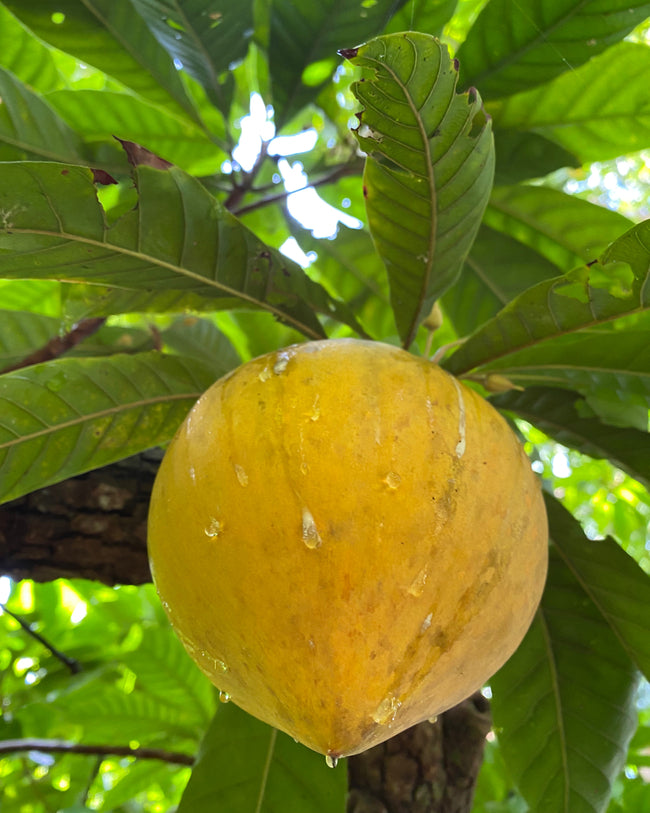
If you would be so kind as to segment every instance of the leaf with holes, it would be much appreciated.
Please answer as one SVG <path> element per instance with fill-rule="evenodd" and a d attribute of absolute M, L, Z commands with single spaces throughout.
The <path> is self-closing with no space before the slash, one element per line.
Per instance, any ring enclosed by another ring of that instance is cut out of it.
<path fill-rule="evenodd" d="M 535 426 L 558 442 L 597 459 L 607 459 L 646 486 L 650 488 L 650 435 L 646 431 L 609 425 L 600 420 L 593 412 L 587 402 L 578 393 L 555 388 L 529 387 L 523 392 L 508 392 L 490 399 L 492 404 L 500 409 L 512 412 Z M 647 409 L 645 409 L 645 422 L 647 427 Z M 618 402 L 619 411 L 623 406 Z"/>
<path fill-rule="evenodd" d="M 471 336 L 465 344 L 453 354 L 446 366 L 454 374 L 464 373 L 515 353 L 525 348 L 534 348 L 551 339 L 585 329 L 616 318 L 650 308 L 650 221 L 645 221 L 634 227 L 610 246 L 601 256 L 598 262 L 576 269 L 568 274 L 545 281 L 529 289 L 505 306 L 502 311 Z"/>
<path fill-rule="evenodd" d="M 561 550 L 567 528 L 551 511 L 551 547 L 548 579 L 541 605 L 530 629 L 519 648 L 506 664 L 491 680 L 493 694 L 492 709 L 500 746 L 506 765 L 531 809 L 539 813 L 603 813 L 607 806 L 612 784 L 624 761 L 628 745 L 636 726 L 635 698 L 639 675 L 625 647 L 592 597 L 592 586 L 577 578 Z M 582 545 L 592 544 L 583 538 Z"/>
<path fill-rule="evenodd" d="M 516 133 L 527 139 L 534 133 L 552 140 L 579 157 L 581 163 L 610 159 L 650 146 L 650 99 L 647 92 L 647 78 L 650 73 L 650 48 L 645 44 L 622 42 L 576 70 L 564 73 L 552 82 L 524 93 L 490 104 L 487 109 L 494 118 L 495 129 L 501 127 L 504 133 Z M 625 66 L 626 79 L 620 82 L 621 65 Z"/>
<path fill-rule="evenodd" d="M 639 0 L 518 0 L 489 0 L 457 53 L 461 66 L 461 82 L 463 87 L 475 84 L 486 99 L 499 98 L 542 84 L 567 71 L 575 69 L 623 38 L 650 15 L 650 3 Z"/>
<path fill-rule="evenodd" d="M 452 61 L 446 48 L 430 35 L 406 33 L 380 37 L 352 52 L 352 62 L 373 72 L 367 81 L 355 83 L 352 90 L 363 107 L 356 132 L 361 148 L 368 154 L 364 178 L 368 223 L 378 251 L 387 267 L 396 322 L 405 347 L 411 344 L 421 320 L 428 314 L 435 300 L 454 283 L 475 237 L 490 193 L 494 168 L 494 148 L 490 125 L 477 94 L 456 94 L 457 64 Z"/>
<path fill-rule="evenodd" d="M 7 71 L 0 69 L 0 161 L 14 161 L 26 159 L 86 163 L 86 152 L 81 139 L 44 100 Z M 4 225 L 0 216 L 0 228 Z"/>
<path fill-rule="evenodd" d="M 0 376 L 0 501 L 7 501 L 34 490 L 105 465 L 169 441 L 192 405 L 214 379 L 213 375 L 196 361 L 150 352 L 139 354 L 86 359 L 65 358 L 23 369 Z"/>
<path fill-rule="evenodd" d="M 306 105 L 315 99 L 331 78 L 338 64 L 337 50 L 357 45 L 380 33 L 395 10 L 404 4 L 407 0 L 321 0 L 317 2 L 296 3 L 292 0 L 275 0 L 270 6 L 268 53 L 271 85 L 276 125 L 281 128 Z"/>
<path fill-rule="evenodd" d="M 323 337 L 323 330 L 314 312 L 319 311 L 356 327 L 356 322 L 345 305 L 330 298 L 322 287 L 311 281 L 299 266 L 264 244 L 213 198 L 198 181 L 176 168 L 163 171 L 140 165 L 135 172 L 138 191 L 138 205 L 112 225 L 108 226 L 89 171 L 58 164 L 7 164 L 0 175 L 0 278 L 48 279 L 105 285 L 120 291 L 155 292 L 156 296 L 171 291 L 197 295 L 210 300 L 213 308 L 251 307 L 265 310 L 311 338 Z"/>
<path fill-rule="evenodd" d="M 296 743 L 289 737 L 259 721 L 229 703 L 218 710 L 203 740 L 196 764 L 176 813 L 213 813 L 216 798 L 224 811 L 254 811 L 258 813 L 283 813 L 288 810 L 303 813 L 344 813 L 346 807 L 347 779 L 344 765 L 332 772 L 327 766 L 323 757 Z"/>

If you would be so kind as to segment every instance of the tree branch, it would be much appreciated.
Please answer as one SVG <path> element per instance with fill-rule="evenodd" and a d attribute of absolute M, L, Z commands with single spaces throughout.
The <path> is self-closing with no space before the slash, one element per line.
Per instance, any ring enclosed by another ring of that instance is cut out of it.
<path fill-rule="evenodd" d="M 0 370 L 0 374 L 7 373 L 43 362 L 49 361 L 59 357 L 86 338 L 95 333 L 105 322 L 105 317 L 83 319 L 69 331 L 62 336 L 53 337 L 42 347 L 19 362 Z"/>
<path fill-rule="evenodd" d="M 48 753 L 68 753 L 104 756 L 122 756 L 156 760 L 181 765 L 193 766 L 195 760 L 193 756 L 184 753 L 167 751 L 155 748 L 91 744 L 85 744 L 56 740 L 33 738 L 5 740 L 0 741 L 0 754 L 34 751 Z"/>
<path fill-rule="evenodd" d="M 79 673 L 82 669 L 81 665 L 76 659 L 70 658 L 52 645 L 41 635 L 37 632 L 23 619 L 7 608 L 4 604 L 0 604 L 0 611 L 5 613 L 16 621 L 26 633 L 32 637 L 48 650 L 52 655 L 63 663 L 73 675 Z"/>

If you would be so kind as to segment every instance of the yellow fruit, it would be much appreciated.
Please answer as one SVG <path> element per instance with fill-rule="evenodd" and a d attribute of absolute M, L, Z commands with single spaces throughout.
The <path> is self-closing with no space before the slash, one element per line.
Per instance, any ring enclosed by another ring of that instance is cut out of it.
<path fill-rule="evenodd" d="M 206 675 L 239 706 L 329 757 L 354 754 L 452 706 L 481 686 L 507 659 L 522 639 L 541 596 L 546 570 L 548 525 L 538 483 L 520 444 L 504 420 L 484 399 L 430 362 L 385 344 L 355 340 L 330 340 L 293 346 L 251 361 L 215 383 L 195 405 L 167 451 L 154 486 L 149 517 L 150 558 L 154 580 L 176 632 Z"/>

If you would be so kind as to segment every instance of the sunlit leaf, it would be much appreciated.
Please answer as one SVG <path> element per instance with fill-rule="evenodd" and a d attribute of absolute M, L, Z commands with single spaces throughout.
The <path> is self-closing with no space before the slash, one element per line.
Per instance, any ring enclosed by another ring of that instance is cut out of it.
<path fill-rule="evenodd" d="M 0 497 L 3 501 L 115 461 L 170 440 L 187 412 L 199 396 L 212 382 L 213 376 L 197 362 L 152 352 L 140 354 L 86 359 L 66 358 L 18 370 L 0 377 L 0 471 Z"/>
<path fill-rule="evenodd" d="M 580 162 L 598 161 L 637 151 L 650 145 L 650 102 L 648 98 L 646 77 L 650 74 L 650 49 L 647 45 L 623 42 L 574 71 L 568 71 L 550 83 L 490 105 L 488 110 L 495 120 L 495 127 L 526 132 L 521 138 L 530 138 L 530 131 L 551 139 L 580 158 Z M 621 64 L 625 66 L 625 82 L 620 81 Z"/>
<path fill-rule="evenodd" d="M 650 4 L 641 0 L 599 0 L 595 3 L 582 0 L 517 0 L 516 4 L 509 0 L 490 0 L 479 16 L 457 54 L 461 64 L 462 86 L 476 85 L 486 99 L 503 97 L 542 84 L 567 71 L 571 71 L 623 38 L 650 15 Z"/>
<path fill-rule="evenodd" d="M 339 61 L 337 54 L 338 49 L 354 47 L 381 32 L 393 13 L 404 4 L 406 0 L 377 0 L 368 4 L 360 0 L 325 0 L 298 4 L 291 0 L 273 0 L 270 11 L 269 65 L 276 122 L 280 127 L 287 123 L 299 110 L 315 98 L 334 72 Z"/>
<path fill-rule="evenodd" d="M 110 227 L 107 223 L 89 172 L 77 168 L 51 164 L 7 164 L 0 176 L 0 210 L 6 213 L 4 232 L 0 229 L 0 276 L 11 278 L 48 278 L 105 284 L 119 289 L 163 292 L 168 289 L 212 298 L 215 308 L 242 306 L 263 308 L 311 337 L 320 337 L 323 333 L 313 309 L 354 322 L 344 306 L 328 297 L 322 288 L 309 280 L 297 265 L 263 244 L 218 203 L 196 180 L 175 168 L 163 172 L 144 166 L 137 168 L 138 206 Z"/>
<path fill-rule="evenodd" d="M 629 741 L 636 726 L 635 695 L 639 676 L 630 658 L 589 594 L 567 565 L 556 545 L 551 545 L 548 581 L 539 610 L 522 644 L 502 669 L 491 679 L 492 709 L 500 746 L 507 766 L 529 806 L 536 813 L 601 813 L 606 809 L 612 783 L 623 763 Z M 551 538 L 563 531 L 551 524 Z"/>
<path fill-rule="evenodd" d="M 408 0 L 402 8 L 394 15 L 385 29 L 386 33 L 395 33 L 409 30 L 422 32 L 438 36 L 447 22 L 451 19 L 455 12 L 458 4 L 458 0 Z"/>
<path fill-rule="evenodd" d="M 3 0 L 4 4 L 41 39 L 101 70 L 157 104 L 179 106 L 193 116 L 194 112 L 172 59 L 158 43 L 129 0 L 86 0 L 82 3 L 77 0 L 30 0 L 29 4 L 18 0 Z"/>
<path fill-rule="evenodd" d="M 517 352 L 523 348 L 538 346 L 547 340 L 596 325 L 650 307 L 650 221 L 645 221 L 633 228 L 609 247 L 597 263 L 576 269 L 568 274 L 542 282 L 521 294 L 478 331 L 449 359 L 448 367 L 452 372 L 461 373 Z M 575 360 L 567 356 L 567 365 Z"/>
<path fill-rule="evenodd" d="M 32 89 L 44 92 L 54 90 L 62 85 L 62 79 L 50 49 L 30 33 L 4 6 L 0 5 L 0 66 L 10 72 L 21 81 L 29 85 Z"/>
<path fill-rule="evenodd" d="M 347 778 L 344 764 L 333 771 L 326 766 L 325 758 L 299 744 L 293 742 L 291 738 L 248 715 L 230 703 L 218 710 L 204 738 L 195 767 L 176 813 L 213 813 L 216 799 L 225 811 L 256 811 L 256 813 L 285 813 L 290 810 L 302 813 L 344 813 L 346 805 Z"/>
<path fill-rule="evenodd" d="M 396 322 L 405 347 L 411 344 L 420 321 L 428 314 L 434 301 L 456 280 L 479 226 L 491 188 L 494 164 L 494 148 L 489 124 L 477 94 L 456 95 L 457 70 L 445 47 L 431 36 L 411 33 L 382 36 L 357 50 L 351 61 L 374 72 L 365 82 L 357 82 L 352 89 L 363 106 L 356 134 L 363 150 L 368 153 L 364 181 L 369 226 L 378 251 L 387 267 Z"/>
<path fill-rule="evenodd" d="M 650 434 L 640 430 L 608 425 L 594 415 L 589 415 L 590 410 L 584 399 L 577 393 L 554 388 L 528 387 L 525 391 L 504 393 L 491 399 L 492 403 L 499 408 L 511 411 L 536 426 L 559 443 L 575 449 L 594 458 L 607 459 L 650 488 Z M 647 409 L 645 409 L 645 422 L 647 427 Z"/>

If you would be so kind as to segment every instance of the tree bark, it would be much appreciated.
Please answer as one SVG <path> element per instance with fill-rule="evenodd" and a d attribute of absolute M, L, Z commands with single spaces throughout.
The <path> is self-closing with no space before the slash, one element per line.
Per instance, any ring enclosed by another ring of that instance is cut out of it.
<path fill-rule="evenodd" d="M 35 492 L 0 507 L 0 573 L 17 580 L 28 578 L 43 582 L 59 578 L 81 578 L 95 580 L 108 585 L 145 583 L 151 580 L 146 549 L 146 527 L 149 496 L 161 454 L 150 452 Z M 482 760 L 485 737 L 490 728 L 489 702 L 478 693 L 441 715 L 435 723 L 424 722 L 369 750 L 348 760 L 349 786 L 348 813 L 470 813 L 475 785 Z"/>

